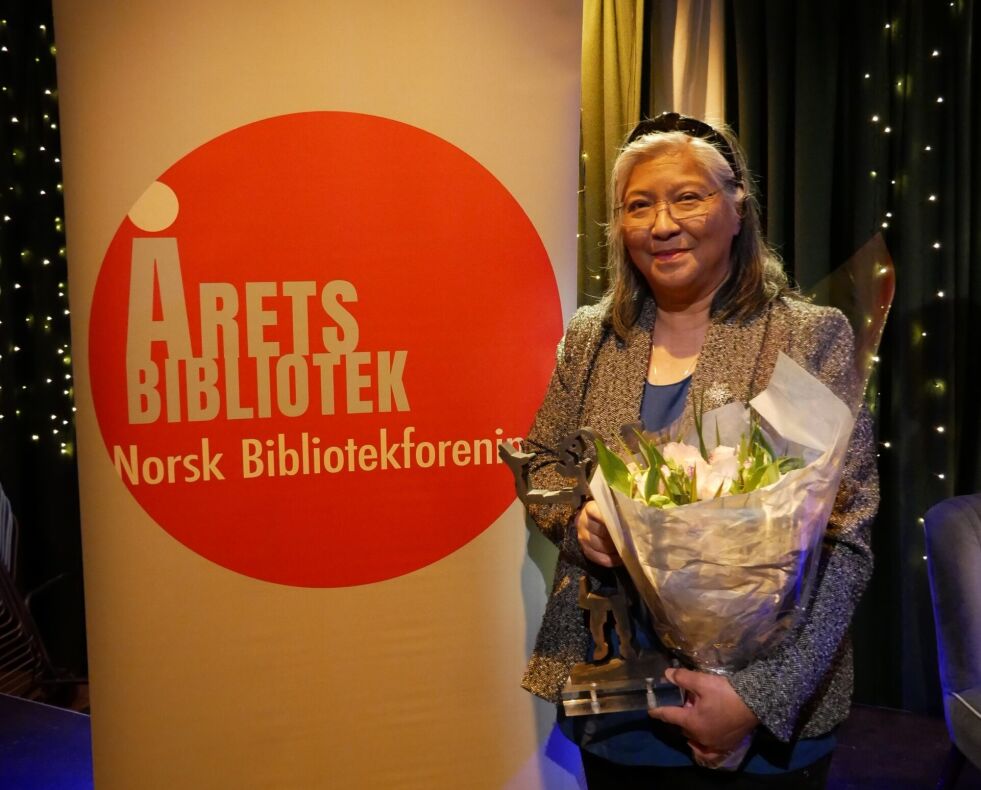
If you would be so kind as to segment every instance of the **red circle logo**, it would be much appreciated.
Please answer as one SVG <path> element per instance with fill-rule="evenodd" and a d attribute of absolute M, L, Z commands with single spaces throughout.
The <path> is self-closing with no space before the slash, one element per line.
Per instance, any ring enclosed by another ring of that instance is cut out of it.
<path fill-rule="evenodd" d="M 96 415 L 115 470 L 148 515 L 185 546 L 228 569 L 271 582 L 312 587 L 349 586 L 391 578 L 428 565 L 461 547 L 489 526 L 514 498 L 510 472 L 498 459 L 497 445 L 524 435 L 544 390 L 561 326 L 558 293 L 547 254 L 528 216 L 500 182 L 473 158 L 435 135 L 397 121 L 354 113 L 310 112 L 266 119 L 224 134 L 182 158 L 149 187 L 121 224 L 104 258 L 92 302 L 89 362 Z"/>

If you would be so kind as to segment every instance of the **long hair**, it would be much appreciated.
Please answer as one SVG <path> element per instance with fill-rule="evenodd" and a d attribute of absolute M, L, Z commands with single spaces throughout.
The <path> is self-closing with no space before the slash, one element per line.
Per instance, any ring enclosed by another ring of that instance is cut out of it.
<path fill-rule="evenodd" d="M 606 318 L 618 336 L 623 337 L 638 318 L 644 299 L 653 298 L 646 280 L 630 260 L 624 245 L 621 208 L 631 172 L 641 162 L 667 154 L 689 153 L 741 218 L 740 232 L 733 238 L 730 254 L 730 274 L 716 294 L 711 309 L 712 317 L 717 320 L 747 320 L 776 296 L 794 293 L 790 287 L 779 256 L 768 246 L 762 234 L 758 205 L 742 152 L 733 134 L 726 127 L 716 127 L 714 131 L 730 148 L 725 154 L 708 140 L 680 131 L 664 131 L 642 134 L 623 146 L 613 166 L 610 185 L 607 231 L 608 267 L 611 271 L 610 282 L 603 300 Z"/>

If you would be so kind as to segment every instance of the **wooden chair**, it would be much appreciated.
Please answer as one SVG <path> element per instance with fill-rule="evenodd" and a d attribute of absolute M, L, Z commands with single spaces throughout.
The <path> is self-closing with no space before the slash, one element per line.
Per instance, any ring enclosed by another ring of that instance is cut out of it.
<path fill-rule="evenodd" d="M 57 677 L 27 605 L 17 589 L 8 568 L 0 562 L 0 693 L 36 699 L 47 697 L 47 684 Z"/>
<path fill-rule="evenodd" d="M 30 608 L 30 600 L 64 578 L 65 574 L 58 575 L 27 596 L 22 596 L 16 582 L 18 525 L 6 496 L 0 486 L 0 693 L 55 703 L 70 702 L 79 684 L 86 683 L 87 679 L 74 677 L 54 666 L 45 647 Z"/>

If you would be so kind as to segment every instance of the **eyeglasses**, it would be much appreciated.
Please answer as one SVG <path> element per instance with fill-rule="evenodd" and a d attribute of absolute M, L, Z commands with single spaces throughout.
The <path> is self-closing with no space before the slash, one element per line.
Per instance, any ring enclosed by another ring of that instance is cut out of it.
<path fill-rule="evenodd" d="M 657 215 L 663 206 L 674 221 L 680 223 L 704 216 L 709 212 L 712 199 L 719 194 L 720 189 L 703 195 L 692 192 L 686 192 L 674 200 L 655 201 L 642 197 L 636 197 L 617 207 L 622 216 L 622 222 L 625 228 L 651 226 L 656 220 Z"/>

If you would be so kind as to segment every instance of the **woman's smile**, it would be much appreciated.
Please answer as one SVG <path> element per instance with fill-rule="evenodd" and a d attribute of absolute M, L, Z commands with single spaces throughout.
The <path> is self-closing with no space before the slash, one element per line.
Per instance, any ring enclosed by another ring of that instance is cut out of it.
<path fill-rule="evenodd" d="M 655 261 L 662 264 L 673 263 L 681 259 L 690 250 L 687 248 L 672 248 L 663 250 L 654 250 L 653 255 Z"/>

